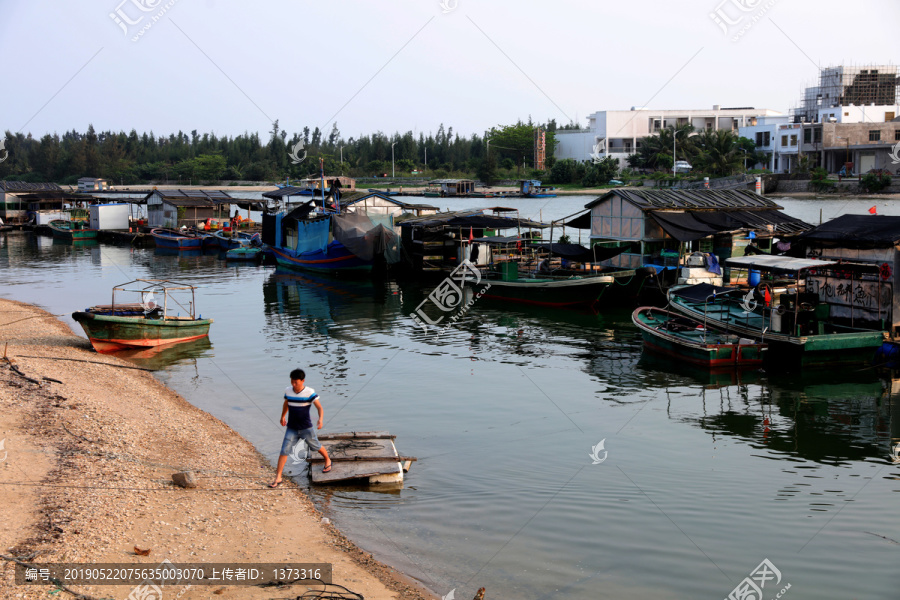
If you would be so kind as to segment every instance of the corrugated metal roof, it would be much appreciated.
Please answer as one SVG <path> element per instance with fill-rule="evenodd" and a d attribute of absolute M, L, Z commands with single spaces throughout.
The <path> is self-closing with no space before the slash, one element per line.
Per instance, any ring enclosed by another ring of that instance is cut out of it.
<path fill-rule="evenodd" d="M 464 179 L 438 179 L 427 182 L 429 185 L 440 184 L 451 184 L 463 182 L 474 182 L 474 180 Z"/>
<path fill-rule="evenodd" d="M 152 193 L 156 193 L 165 198 L 196 198 L 219 199 L 231 199 L 230 194 L 221 190 L 185 189 L 161 190 L 157 189 Z"/>
<path fill-rule="evenodd" d="M 644 211 L 655 210 L 779 210 L 784 208 L 774 202 L 749 190 L 653 190 L 620 188 L 611 191 L 584 206 L 589 209 L 616 195 L 633 204 Z"/>
<path fill-rule="evenodd" d="M 54 183 L 29 183 L 21 181 L 0 181 L 0 190 L 7 192 L 30 192 L 53 191 L 59 191 L 63 189 L 60 186 Z"/>
<path fill-rule="evenodd" d="M 220 190 L 189 190 L 176 189 L 172 190 L 155 190 L 146 196 L 146 198 L 156 195 L 171 204 L 178 206 L 198 206 L 211 205 L 215 203 L 232 203 L 236 201 L 231 195 L 224 191 Z"/>

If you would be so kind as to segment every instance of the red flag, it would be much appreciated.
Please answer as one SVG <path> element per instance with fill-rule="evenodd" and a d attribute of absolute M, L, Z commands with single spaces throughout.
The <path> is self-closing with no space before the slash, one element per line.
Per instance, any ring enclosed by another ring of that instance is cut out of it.
<path fill-rule="evenodd" d="M 869 210 L 869 213 L 874 215 L 877 214 L 876 206 L 873 205 Z"/>
<path fill-rule="evenodd" d="M 765 303 L 767 307 L 771 305 L 771 297 L 770 290 L 768 286 L 766 286 L 764 294 L 764 297 Z"/>
<path fill-rule="evenodd" d="M 472 243 L 473 239 L 474 239 L 472 226 L 470 226 L 469 242 L 470 243 Z"/>

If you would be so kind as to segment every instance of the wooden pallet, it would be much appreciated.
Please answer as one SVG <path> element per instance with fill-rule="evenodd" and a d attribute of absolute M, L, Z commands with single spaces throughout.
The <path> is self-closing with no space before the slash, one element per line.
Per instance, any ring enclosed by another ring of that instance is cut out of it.
<path fill-rule="evenodd" d="M 395 437 L 387 431 L 349 432 L 320 435 L 318 439 L 327 450 L 332 461 L 332 470 L 328 473 L 322 473 L 324 458 L 317 452 L 311 452 L 308 460 L 312 482 L 316 484 L 326 484 L 341 481 L 365 479 L 371 484 L 402 484 L 404 472 L 408 471 L 411 463 L 417 458 L 400 456 L 397 451 L 393 441 Z"/>

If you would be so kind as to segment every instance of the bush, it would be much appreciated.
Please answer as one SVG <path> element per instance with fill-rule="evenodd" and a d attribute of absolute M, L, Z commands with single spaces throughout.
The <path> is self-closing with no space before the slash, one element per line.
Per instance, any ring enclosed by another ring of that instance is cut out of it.
<path fill-rule="evenodd" d="M 872 193 L 878 192 L 891 185 L 891 177 L 887 174 L 868 173 L 862 177 L 860 185 L 865 191 Z"/>
<path fill-rule="evenodd" d="M 828 176 L 827 172 L 824 168 L 818 167 L 810 171 L 811 179 L 809 187 L 812 191 L 819 193 L 825 193 L 834 191 L 836 189 L 836 185 L 828 181 Z"/>

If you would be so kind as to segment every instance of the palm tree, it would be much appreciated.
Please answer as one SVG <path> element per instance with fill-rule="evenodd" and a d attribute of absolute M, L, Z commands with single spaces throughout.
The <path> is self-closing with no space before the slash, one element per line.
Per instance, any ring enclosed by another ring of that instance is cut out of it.
<path fill-rule="evenodd" d="M 740 150 L 737 142 L 738 138 L 732 132 L 725 130 L 716 130 L 706 129 L 695 138 L 699 151 L 699 161 L 708 172 L 722 176 L 730 175 L 742 168 L 744 155 Z"/>

